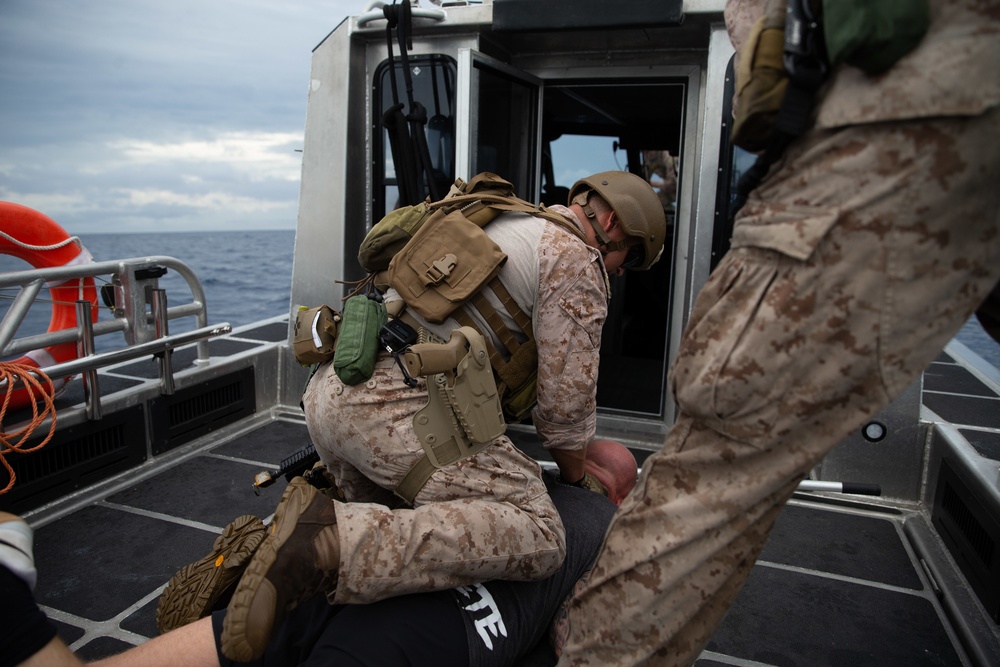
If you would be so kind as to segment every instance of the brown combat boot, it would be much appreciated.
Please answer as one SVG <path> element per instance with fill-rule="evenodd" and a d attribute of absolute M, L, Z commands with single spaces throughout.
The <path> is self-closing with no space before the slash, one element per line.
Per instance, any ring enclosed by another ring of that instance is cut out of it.
<path fill-rule="evenodd" d="M 229 605 L 224 621 L 221 639 L 222 653 L 230 659 L 239 662 L 249 662 L 262 656 L 274 629 L 281 624 L 289 612 L 305 600 L 319 593 L 335 590 L 340 557 L 334 503 L 301 477 L 296 477 L 287 487 L 277 508 L 267 536 L 261 544 L 240 581 Z"/>
<path fill-rule="evenodd" d="M 156 613 L 157 626 L 161 634 L 193 622 L 210 614 L 217 606 L 227 602 L 226 595 L 240 578 L 258 547 L 265 538 L 267 529 L 259 518 L 251 515 L 240 516 L 227 526 L 215 541 L 211 552 L 203 558 L 181 569 L 172 577 L 160 598 Z"/>

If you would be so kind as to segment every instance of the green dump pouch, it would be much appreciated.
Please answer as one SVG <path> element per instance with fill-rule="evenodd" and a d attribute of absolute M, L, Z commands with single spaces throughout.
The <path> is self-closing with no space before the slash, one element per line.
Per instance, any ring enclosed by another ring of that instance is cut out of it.
<path fill-rule="evenodd" d="M 930 9 L 928 0 L 823 0 L 823 26 L 828 58 L 831 66 L 845 63 L 861 69 L 870 75 L 876 75 L 888 69 L 900 59 L 916 47 L 925 35 L 930 23 Z"/>
<path fill-rule="evenodd" d="M 364 295 L 357 295 L 348 299 L 345 304 L 340 325 L 334 359 L 334 369 L 341 381 L 348 385 L 354 385 L 368 380 L 373 373 L 378 351 L 378 332 L 387 320 L 386 308 L 383 303 L 372 299 Z"/>
<path fill-rule="evenodd" d="M 479 226 L 465 218 L 461 211 L 457 210 L 443 216 L 436 214 L 430 217 L 406 246 L 391 261 L 388 273 L 388 282 L 399 294 L 408 307 L 432 323 L 442 323 L 457 308 L 493 278 L 508 258 Z"/>
<path fill-rule="evenodd" d="M 293 354 L 300 365 L 307 366 L 325 362 L 334 357 L 341 318 L 341 314 L 326 305 L 314 308 L 300 307 L 296 313 L 293 334 Z"/>
<path fill-rule="evenodd" d="M 393 210 L 372 227 L 361 244 L 358 257 L 361 266 L 367 271 L 372 273 L 386 270 L 393 256 L 406 245 L 420 227 L 430 211 L 427 203 L 423 202 L 416 205 L 403 207 Z"/>

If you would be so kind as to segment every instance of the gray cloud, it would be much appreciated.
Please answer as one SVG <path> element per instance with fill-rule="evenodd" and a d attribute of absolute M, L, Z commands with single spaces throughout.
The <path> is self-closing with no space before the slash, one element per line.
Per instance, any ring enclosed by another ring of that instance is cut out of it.
<path fill-rule="evenodd" d="M 291 228 L 295 223 L 302 132 L 304 124 L 311 51 L 347 14 L 363 11 L 363 0 L 174 0 L 167 2 L 148 0 L 3 0 L 0 4 L 0 197 L 39 209 L 73 232 L 254 228 Z"/>

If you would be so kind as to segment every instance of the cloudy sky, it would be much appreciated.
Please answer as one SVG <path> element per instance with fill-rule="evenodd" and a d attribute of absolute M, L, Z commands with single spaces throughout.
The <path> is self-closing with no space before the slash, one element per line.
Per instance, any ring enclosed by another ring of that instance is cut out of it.
<path fill-rule="evenodd" d="M 363 13 L 368 0 L 0 0 L 0 199 L 35 207 L 74 233 L 295 228 L 299 177 L 311 50 L 349 14 Z"/>

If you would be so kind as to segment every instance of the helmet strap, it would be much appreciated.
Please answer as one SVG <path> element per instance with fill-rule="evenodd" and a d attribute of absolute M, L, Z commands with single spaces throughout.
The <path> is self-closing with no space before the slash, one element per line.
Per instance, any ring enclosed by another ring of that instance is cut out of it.
<path fill-rule="evenodd" d="M 593 190 L 588 190 L 578 194 L 572 199 L 571 204 L 577 204 L 582 208 L 585 214 L 587 221 L 592 228 L 598 241 L 598 247 L 603 255 L 630 247 L 630 244 L 625 240 L 612 241 L 598 220 L 595 213 L 589 203 L 589 197 Z"/>

